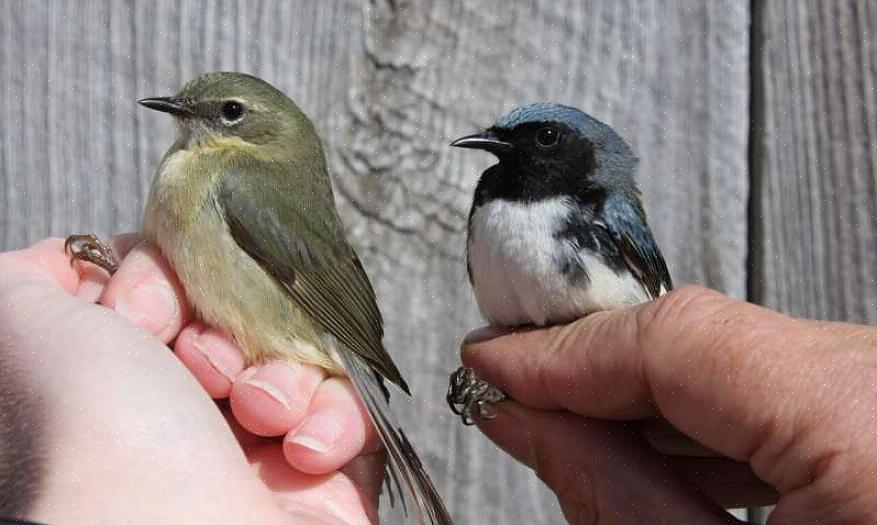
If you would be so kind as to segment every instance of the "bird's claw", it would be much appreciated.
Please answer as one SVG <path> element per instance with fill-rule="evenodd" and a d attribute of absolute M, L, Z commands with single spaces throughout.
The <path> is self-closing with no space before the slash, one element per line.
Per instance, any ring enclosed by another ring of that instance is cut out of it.
<path fill-rule="evenodd" d="M 94 234 L 69 235 L 64 244 L 65 252 L 69 253 L 71 257 L 70 263 L 72 267 L 78 260 L 90 262 L 102 268 L 112 275 L 118 268 L 118 264 L 112 249 L 109 245 L 104 243 Z"/>
<path fill-rule="evenodd" d="M 472 368 L 460 367 L 449 377 L 449 385 L 446 399 L 449 406 L 454 413 L 460 416 L 464 425 L 473 425 L 475 421 L 473 415 L 477 413 L 478 417 L 485 420 L 493 419 L 497 415 L 489 411 L 489 406 L 509 398 L 506 394 L 483 380 L 478 378 Z"/>

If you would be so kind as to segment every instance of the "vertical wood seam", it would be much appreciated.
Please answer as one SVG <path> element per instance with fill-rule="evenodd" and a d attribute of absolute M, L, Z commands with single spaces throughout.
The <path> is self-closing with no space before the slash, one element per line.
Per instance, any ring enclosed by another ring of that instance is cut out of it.
<path fill-rule="evenodd" d="M 749 189 L 746 222 L 747 251 L 745 268 L 746 276 L 746 299 L 754 303 L 762 303 L 765 296 L 763 288 L 764 274 L 761 264 L 764 254 L 764 226 L 761 221 L 762 211 L 761 206 L 763 193 L 764 173 L 762 161 L 765 155 L 765 149 L 761 139 L 765 124 L 764 119 L 764 76 L 761 67 L 765 44 L 764 29 L 762 25 L 764 5 L 760 0 L 751 0 L 750 7 L 749 58 L 749 128 L 747 150 L 747 160 L 749 179 Z"/>

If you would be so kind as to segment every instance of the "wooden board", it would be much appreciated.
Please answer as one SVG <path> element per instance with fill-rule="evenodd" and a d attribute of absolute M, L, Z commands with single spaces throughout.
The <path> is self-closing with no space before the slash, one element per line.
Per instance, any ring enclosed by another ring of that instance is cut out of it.
<path fill-rule="evenodd" d="M 877 322 L 877 128 L 877 93 L 877 46 L 872 29 L 877 26 L 877 5 L 870 2 L 847 1 L 827 2 L 787 0 L 760 4 L 753 47 L 754 69 L 753 183 L 751 289 L 753 299 L 792 314 L 814 318 Z"/>
<path fill-rule="evenodd" d="M 45 236 L 84 231 L 107 233 L 136 229 L 152 170 L 175 134 L 171 121 L 134 105 L 135 99 L 172 93 L 182 82 L 203 71 L 232 68 L 263 76 L 288 93 L 312 116 L 325 140 L 343 216 L 375 285 L 387 322 L 387 344 L 414 389 L 414 400 L 402 406 L 402 417 L 459 523 L 542 524 L 562 521 L 555 499 L 530 472 L 508 459 L 474 429 L 462 429 L 442 402 L 448 373 L 458 364 L 457 348 L 464 333 L 480 324 L 462 264 L 465 219 L 477 175 L 492 162 L 486 154 L 447 148 L 453 138 L 488 126 L 496 117 L 518 105 L 546 99 L 579 106 L 615 127 L 641 156 L 640 178 L 651 222 L 677 282 L 700 282 L 744 298 L 746 291 L 748 76 L 748 3 L 726 0 L 711 2 L 569 1 L 507 2 L 503 1 L 319 2 L 71 2 L 67 1 L 0 2 L 0 101 L 5 112 L 0 135 L 0 248 L 22 247 Z"/>

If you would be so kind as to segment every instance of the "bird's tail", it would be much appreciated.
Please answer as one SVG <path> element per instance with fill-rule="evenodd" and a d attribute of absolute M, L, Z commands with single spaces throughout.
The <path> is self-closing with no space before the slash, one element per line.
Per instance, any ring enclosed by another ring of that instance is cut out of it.
<path fill-rule="evenodd" d="M 342 361 L 351 380 L 361 396 L 373 422 L 388 453 L 388 472 L 392 485 L 390 485 L 391 499 L 394 484 L 407 515 L 409 506 L 414 511 L 418 523 L 426 525 L 453 525 L 452 520 L 420 460 L 392 413 L 381 379 L 363 359 L 353 352 L 337 352 L 338 356 Z M 405 505 L 406 498 L 411 505 Z"/>

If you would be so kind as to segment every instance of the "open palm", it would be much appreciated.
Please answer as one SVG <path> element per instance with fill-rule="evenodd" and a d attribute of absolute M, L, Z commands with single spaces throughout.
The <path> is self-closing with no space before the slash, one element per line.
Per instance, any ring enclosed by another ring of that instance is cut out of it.
<path fill-rule="evenodd" d="M 111 278 L 93 266 L 71 267 L 61 239 L 50 239 L 25 250 L 0 254 L 0 362 L 16 389 L 3 395 L 36 402 L 37 409 L 23 416 L 34 438 L 22 440 L 38 459 L 35 497 L 21 515 L 44 522 L 146 522 L 365 523 L 373 521 L 385 457 L 354 391 L 346 380 L 326 377 L 319 369 L 284 362 L 245 369 L 241 351 L 226 337 L 191 319 L 190 309 L 173 274 L 154 249 L 127 235 L 114 240 L 115 251 L 122 259 L 119 271 Z"/>

